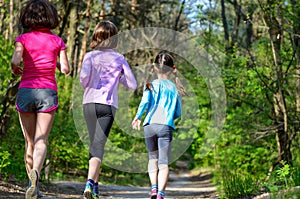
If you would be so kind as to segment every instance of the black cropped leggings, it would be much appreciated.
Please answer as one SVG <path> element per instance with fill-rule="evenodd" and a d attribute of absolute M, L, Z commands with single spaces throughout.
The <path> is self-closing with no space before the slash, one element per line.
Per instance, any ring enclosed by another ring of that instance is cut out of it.
<path fill-rule="evenodd" d="M 89 149 L 90 158 L 94 157 L 98 157 L 102 162 L 103 159 L 104 151 L 104 147 L 106 143 L 111 128 L 113 123 L 116 110 L 116 108 L 112 106 L 103 104 L 95 103 L 89 103 L 83 105 L 83 110 L 86 123 L 88 130 L 90 142 Z"/>

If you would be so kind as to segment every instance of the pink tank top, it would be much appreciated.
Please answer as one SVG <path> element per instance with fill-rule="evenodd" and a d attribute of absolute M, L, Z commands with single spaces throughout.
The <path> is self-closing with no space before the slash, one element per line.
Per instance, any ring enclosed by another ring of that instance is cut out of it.
<path fill-rule="evenodd" d="M 15 42 L 19 42 L 23 45 L 24 49 L 23 54 L 23 60 L 24 66 L 23 73 L 19 87 L 20 88 L 47 88 L 52 89 L 57 91 L 57 87 L 55 75 L 57 58 L 59 55 L 60 51 L 65 50 L 66 46 L 61 38 L 54 34 L 47 28 L 40 28 L 20 35 L 16 38 Z"/>

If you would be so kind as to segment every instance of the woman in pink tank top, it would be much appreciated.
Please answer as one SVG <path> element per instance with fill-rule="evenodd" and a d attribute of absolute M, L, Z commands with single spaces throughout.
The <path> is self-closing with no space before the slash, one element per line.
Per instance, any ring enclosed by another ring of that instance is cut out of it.
<path fill-rule="evenodd" d="M 66 47 L 62 39 L 50 31 L 59 25 L 59 17 L 56 8 L 47 0 L 28 0 L 21 11 L 19 20 L 23 27 L 30 31 L 19 35 L 15 41 L 15 48 L 11 62 L 12 70 L 15 75 L 22 75 L 20 84 L 17 95 L 16 106 L 19 114 L 19 118 L 25 140 L 25 151 L 24 155 L 25 165 L 29 179 L 29 185 L 26 194 L 26 199 L 36 198 L 41 197 L 38 184 L 39 180 L 39 175 L 46 156 L 47 150 L 46 143 L 51 129 L 55 114 L 55 111 L 58 107 L 57 86 L 55 76 L 56 67 L 64 74 L 69 74 L 69 66 L 66 51 Z M 24 68 L 19 67 L 22 60 Z M 59 62 L 56 61 L 59 56 Z"/>

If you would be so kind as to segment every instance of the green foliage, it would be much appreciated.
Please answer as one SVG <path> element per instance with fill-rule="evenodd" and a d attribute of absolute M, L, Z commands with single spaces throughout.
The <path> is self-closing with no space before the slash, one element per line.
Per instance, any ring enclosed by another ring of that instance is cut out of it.
<path fill-rule="evenodd" d="M 259 192 L 259 187 L 257 181 L 253 176 L 249 175 L 241 175 L 237 173 L 234 171 L 223 171 L 222 174 L 222 192 L 225 194 L 221 196 L 227 198 L 240 198 L 253 195 L 254 194 Z"/>
<path fill-rule="evenodd" d="M 286 164 L 286 162 L 282 161 L 274 170 L 268 177 L 267 180 L 261 181 L 260 185 L 262 189 L 263 190 L 272 193 L 275 199 L 276 198 L 294 198 L 299 195 L 299 191 L 300 190 L 296 189 L 294 191 L 292 187 L 296 187 L 299 186 L 300 180 L 299 182 L 300 177 L 299 166 L 293 167 L 289 166 L 291 165 Z"/>
<path fill-rule="evenodd" d="M 298 167 L 293 167 L 292 172 L 292 177 L 294 185 L 295 186 L 300 186 L 300 166 L 296 166 Z"/>
<path fill-rule="evenodd" d="M 88 151 L 83 144 L 80 139 L 76 129 L 71 111 L 69 110 L 70 102 L 69 100 L 71 96 L 71 92 L 63 92 L 70 90 L 72 79 L 70 78 L 66 78 L 58 77 L 59 95 L 59 109 L 56 114 L 55 119 L 48 141 L 48 154 L 47 158 L 51 161 L 51 168 L 54 168 L 55 172 L 52 178 L 62 178 L 64 174 L 70 174 L 78 177 L 78 171 L 87 170 L 88 166 Z"/>
<path fill-rule="evenodd" d="M 7 42 L 1 35 L 0 38 L 0 85 L 1 91 L 8 86 L 9 78 L 10 78 L 12 73 L 11 70 L 10 64 L 14 48 L 12 42 Z M 1 94 L 0 96 L 2 96 Z"/>
<path fill-rule="evenodd" d="M 289 178 L 291 173 L 290 172 L 291 170 L 290 165 L 286 164 L 286 162 L 284 161 L 281 162 L 282 166 L 282 167 L 279 168 L 275 171 L 280 181 L 284 181 L 285 186 L 288 187 L 288 178 Z"/>
<path fill-rule="evenodd" d="M 3 168 L 3 173 L 4 173 L 11 178 L 22 179 L 27 179 L 27 176 L 24 164 L 24 140 L 20 125 L 19 126 L 18 116 L 17 112 L 14 107 L 12 107 L 13 111 L 10 112 L 12 112 L 10 120 L 10 126 L 9 130 L 6 135 L 1 140 L 1 150 L 6 151 L 10 154 L 10 160 L 11 164 L 7 167 Z"/>
<path fill-rule="evenodd" d="M 212 113 L 210 97 L 206 82 L 194 68 L 184 61 L 175 64 L 190 85 L 189 91 L 195 92 L 195 96 L 184 99 L 184 113 L 186 117 L 178 121 L 179 130 L 173 133 L 175 138 L 183 143 L 188 137 L 193 139 L 185 153 L 183 157 L 190 160 L 190 169 L 204 166 L 214 166 L 216 175 L 216 181 L 220 181 L 220 188 L 227 197 L 231 198 L 256 194 L 260 185 L 264 191 L 275 193 L 284 188 L 300 185 L 299 115 L 297 111 L 297 105 L 298 97 L 295 88 L 299 88 L 299 63 L 294 33 L 297 29 L 299 18 L 298 14 L 299 2 L 293 6 L 289 0 L 284 3 L 258 6 L 255 2 L 241 1 L 238 5 L 247 16 L 241 16 L 230 3 L 225 1 L 226 7 L 226 18 L 229 31 L 229 41 L 224 40 L 223 24 L 220 5 L 212 0 L 209 5 L 202 5 L 200 1 L 192 5 L 187 5 L 189 9 L 194 10 L 195 22 L 199 22 L 201 26 L 193 26 L 193 32 L 198 34 L 199 46 L 208 51 L 212 58 L 221 70 L 222 77 L 226 87 L 227 101 L 227 112 L 225 125 L 216 146 L 212 148 L 203 144 L 208 135 Z M 82 141 L 75 126 L 71 111 L 74 105 L 71 99 L 72 88 L 75 78 L 57 73 L 57 79 L 59 91 L 59 107 L 48 142 L 48 158 L 51 162 L 51 178 L 65 179 L 67 175 L 81 179 L 85 179 L 88 165 L 88 149 Z M 120 30 L 146 26 L 173 27 L 179 10 L 180 1 L 171 1 L 161 5 L 151 1 L 147 1 L 135 8 L 139 14 L 137 18 L 126 1 L 120 1 L 120 5 L 114 5 L 106 1 L 105 8 L 108 14 L 109 10 L 117 11 L 117 15 L 110 13 Z M 9 106 L 10 122 L 8 131 L 1 137 L 0 170 L 2 176 L 11 176 L 20 179 L 26 179 L 23 156 L 24 150 L 24 140 L 18 120 L 17 113 L 14 109 L 14 103 Z M 131 130 L 130 123 L 137 107 L 141 96 L 137 94 L 129 97 L 129 109 L 121 109 L 116 113 L 120 123 L 114 123 L 110 136 L 110 141 L 116 148 L 130 152 L 147 153 L 143 138 L 139 137 L 139 132 Z M 274 97 L 279 88 L 282 92 L 286 109 L 289 135 L 294 135 L 291 145 L 293 167 L 284 162 L 270 174 L 268 182 L 264 180 L 275 159 L 278 155 L 275 134 L 278 124 L 282 124 L 282 118 L 275 114 L 274 107 L 276 103 Z M 5 96 L 5 92 L 11 78 L 10 62 L 13 51 L 13 43 L 0 36 L 0 102 Z M 266 17 L 276 20 L 276 13 L 280 13 L 280 21 L 284 21 L 280 28 L 283 33 L 280 45 L 278 65 L 274 64 L 274 54 L 269 36 L 270 32 L 260 14 L 270 14 L 260 11 L 260 7 L 267 7 L 271 15 Z M 148 178 L 141 174 L 135 175 L 114 170 L 107 166 L 103 165 L 103 180 L 115 183 L 140 183 L 135 179 Z M 81 31 L 87 21 L 84 17 L 86 5 L 84 1 L 79 4 L 79 19 L 77 29 Z M 119 166 L 131 157 L 127 154 L 123 156 L 112 155 L 110 161 Z M 184 10 L 179 26 L 182 31 L 190 31 L 187 27 L 186 10 Z M 132 63 L 145 62 L 145 56 L 140 51 L 132 56 Z M 9 5 L 6 0 L 1 12 L 5 20 L 0 27 L 6 27 L 8 22 L 6 13 Z M 91 8 L 94 18 L 99 18 L 100 4 L 92 3 Z M 76 39 L 75 51 L 80 50 L 82 34 L 80 33 Z M 62 13 L 66 12 L 66 8 L 61 1 L 54 1 Z M 246 41 L 249 33 L 253 34 L 249 46 Z M 62 34 L 69 32 L 67 20 Z M 203 157 L 202 150 L 211 151 Z M 91 28 L 95 25 L 96 21 L 91 21 Z M 85 125 L 84 120 L 80 120 L 80 125 Z M 199 107 L 193 107 L 194 103 L 198 103 Z M 178 143 L 174 148 L 183 146 Z M 234 17 L 242 17 L 242 21 Z M 129 10 L 131 15 L 126 15 Z M 123 14 L 129 17 L 124 18 Z"/>
<path fill-rule="evenodd" d="M 0 173 L 4 175 L 3 177 L 5 178 L 7 177 L 7 173 L 3 172 L 5 171 L 3 170 L 11 164 L 10 159 L 10 153 L 7 151 L 3 151 L 1 147 L 0 148 Z"/>
<path fill-rule="evenodd" d="M 274 194 L 272 194 L 272 198 L 277 199 L 296 199 L 300 198 L 300 192 L 299 188 L 295 188 L 295 189 L 286 190 L 281 192 L 278 192 Z"/>
<path fill-rule="evenodd" d="M 183 97 L 182 117 L 180 121 L 177 121 L 176 125 L 179 129 L 178 132 L 174 132 L 174 137 L 179 139 L 178 146 L 172 146 L 173 148 L 178 147 L 184 146 L 184 142 L 188 147 L 185 152 L 185 157 L 189 157 L 190 162 L 188 166 L 191 169 L 203 166 L 213 166 L 212 160 L 213 160 L 210 152 L 214 149 L 208 144 L 204 144 L 204 140 L 207 138 L 206 142 L 210 142 L 208 130 L 211 123 L 210 119 L 211 115 L 211 100 L 209 94 L 209 90 L 206 84 L 207 83 L 200 73 L 196 68 L 189 63 L 185 61 L 178 61 L 180 62 L 176 64 L 178 71 L 182 71 L 182 75 L 181 79 L 186 81 L 184 85 L 190 96 Z M 190 143 L 186 142 L 190 141 Z"/>
<path fill-rule="evenodd" d="M 0 34 L 0 102 L 2 102 L 4 98 L 6 95 L 6 89 L 12 76 L 11 68 L 11 64 L 10 63 L 14 48 L 12 42 L 7 42 Z M 0 103 L 0 114 L 2 110 L 3 109 L 2 104 L 3 103 Z"/>

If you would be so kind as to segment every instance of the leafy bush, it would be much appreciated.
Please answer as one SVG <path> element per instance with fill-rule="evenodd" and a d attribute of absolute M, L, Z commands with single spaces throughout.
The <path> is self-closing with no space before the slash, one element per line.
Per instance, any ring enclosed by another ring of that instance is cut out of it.
<path fill-rule="evenodd" d="M 292 167 L 284 162 L 283 160 L 274 170 L 269 176 L 267 180 L 261 182 L 261 186 L 264 191 L 269 192 L 274 196 L 285 195 L 286 198 L 290 198 L 286 195 L 293 196 L 298 192 L 300 191 L 297 189 L 293 192 L 293 187 L 298 186 L 300 185 L 300 167 Z"/>
<path fill-rule="evenodd" d="M 256 179 L 249 175 L 241 175 L 232 171 L 224 171 L 222 175 L 222 189 L 223 197 L 228 198 L 242 198 L 240 197 L 250 196 L 259 192 L 259 187 Z"/>
<path fill-rule="evenodd" d="M 14 48 L 12 42 L 8 42 L 2 38 L 1 34 L 0 37 L 0 101 L 2 101 L 2 97 L 4 97 L 5 96 L 3 92 L 7 87 L 12 74 L 10 64 Z"/>
<path fill-rule="evenodd" d="M 294 185 L 295 186 L 300 186 L 300 166 L 296 167 L 295 166 L 292 170 L 292 177 Z"/>
<path fill-rule="evenodd" d="M 291 174 L 291 170 L 290 165 L 289 165 L 285 163 L 287 162 L 283 161 L 281 162 L 282 166 L 275 171 L 278 177 L 279 181 L 284 182 L 285 187 L 289 187 L 290 184 L 288 180 L 289 179 Z"/>
<path fill-rule="evenodd" d="M 11 164 L 10 159 L 10 153 L 7 151 L 2 151 L 2 149 L 0 146 L 0 174 L 2 174 L 5 179 L 7 177 L 7 173 L 3 172 L 5 168 L 9 166 Z"/>

